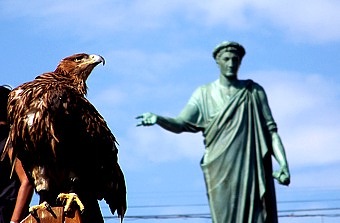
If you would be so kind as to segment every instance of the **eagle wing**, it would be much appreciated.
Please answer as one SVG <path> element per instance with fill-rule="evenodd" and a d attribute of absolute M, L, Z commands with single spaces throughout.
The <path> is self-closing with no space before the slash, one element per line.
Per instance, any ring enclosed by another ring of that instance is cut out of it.
<path fill-rule="evenodd" d="M 96 163 L 98 182 L 98 199 L 104 199 L 108 204 L 113 215 L 116 210 L 119 216 L 124 216 L 127 207 L 126 200 L 126 188 L 124 176 L 118 162 L 118 152 L 116 139 L 110 130 L 106 122 L 96 109 L 86 98 L 82 97 L 77 103 L 80 109 L 80 113 L 82 114 L 83 121 L 86 132 L 90 136 L 91 142 L 87 142 L 93 145 L 93 156 L 96 157 Z"/>

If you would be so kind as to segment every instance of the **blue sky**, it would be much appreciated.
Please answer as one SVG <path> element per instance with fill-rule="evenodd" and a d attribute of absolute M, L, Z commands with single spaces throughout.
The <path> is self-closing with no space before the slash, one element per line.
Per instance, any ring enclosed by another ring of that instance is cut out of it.
<path fill-rule="evenodd" d="M 340 102 L 340 27 L 340 2 L 336 0 L 288 0 L 284 1 L 240 0 L 181 1 L 177 0 L 137 0 L 123 1 L 109 0 L 83 1 L 1 0 L 0 4 L 1 46 L 1 83 L 16 86 L 31 79 L 44 72 L 53 71 L 61 59 L 72 54 L 82 52 L 100 54 L 106 59 L 106 65 L 95 68 L 88 80 L 88 97 L 105 118 L 119 142 L 119 161 L 126 175 L 129 208 L 125 222 L 174 222 L 201 223 L 210 222 L 208 218 L 139 219 L 132 216 L 175 216 L 189 214 L 209 214 L 203 179 L 199 164 L 204 149 L 201 134 L 175 134 L 167 132 L 159 127 L 136 127 L 136 115 L 149 111 L 168 116 L 176 116 L 186 103 L 195 88 L 218 78 L 218 69 L 211 55 L 213 48 L 223 40 L 234 40 L 243 44 L 247 52 L 239 72 L 240 79 L 252 79 L 262 85 L 266 90 L 271 108 L 287 153 L 292 177 L 290 186 L 286 187 L 276 184 L 280 223 L 300 223 L 337 222 L 340 218 L 332 214 L 340 214 L 340 210 L 329 210 L 340 208 Z M 111 216 L 105 203 L 101 202 L 103 216 Z M 115 218 L 106 218 L 105 222 L 119 222 Z"/>

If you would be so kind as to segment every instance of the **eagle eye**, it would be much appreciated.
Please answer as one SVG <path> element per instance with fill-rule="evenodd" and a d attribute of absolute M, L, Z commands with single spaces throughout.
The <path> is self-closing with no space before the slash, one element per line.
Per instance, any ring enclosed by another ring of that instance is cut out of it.
<path fill-rule="evenodd" d="M 82 60 L 82 56 L 81 56 L 74 58 L 74 62 L 80 62 Z"/>

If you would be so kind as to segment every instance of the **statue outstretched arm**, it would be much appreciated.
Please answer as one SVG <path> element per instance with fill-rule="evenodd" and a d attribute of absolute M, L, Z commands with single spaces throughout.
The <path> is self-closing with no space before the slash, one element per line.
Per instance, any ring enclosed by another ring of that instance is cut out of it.
<path fill-rule="evenodd" d="M 143 114 L 136 117 L 136 119 L 138 119 L 141 121 L 136 125 L 139 126 L 151 126 L 155 124 L 159 124 L 158 125 L 166 130 L 170 131 L 174 133 L 179 133 L 183 132 L 184 121 L 180 118 L 174 118 L 161 116 L 150 112 L 146 112 L 148 113 L 143 113 Z"/>
<path fill-rule="evenodd" d="M 192 127 L 189 123 L 197 123 L 197 120 L 200 115 L 198 108 L 194 104 L 188 103 L 182 110 L 178 116 L 174 118 L 157 115 L 153 113 L 149 112 L 144 113 L 136 117 L 139 121 L 136 127 L 141 126 L 151 126 L 156 124 L 163 128 L 164 129 L 170 131 L 174 133 L 191 132 L 197 132 L 198 130 Z"/>

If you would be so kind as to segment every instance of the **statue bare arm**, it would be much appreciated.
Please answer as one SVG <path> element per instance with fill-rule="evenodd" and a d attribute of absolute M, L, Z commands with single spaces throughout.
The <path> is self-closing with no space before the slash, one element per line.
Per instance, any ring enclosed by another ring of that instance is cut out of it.
<path fill-rule="evenodd" d="M 165 129 L 174 133 L 191 132 L 198 132 L 188 127 L 188 122 L 196 123 L 196 121 L 199 116 L 199 112 L 198 108 L 194 105 L 190 103 L 188 103 L 177 117 L 173 118 L 171 117 L 167 117 L 159 115 L 149 112 L 143 113 L 135 118 L 140 120 L 137 126 L 151 126 L 155 124 L 156 124 Z"/>
<path fill-rule="evenodd" d="M 290 175 L 289 168 L 285 152 L 283 144 L 279 135 L 276 131 L 272 131 L 274 132 L 271 132 L 272 142 L 273 154 L 280 166 L 280 170 L 274 172 L 273 175 L 278 181 L 281 184 L 285 185 L 289 185 L 290 181 Z"/>
<path fill-rule="evenodd" d="M 273 156 L 280 166 L 280 170 L 274 172 L 273 175 L 278 181 L 281 184 L 285 185 L 289 185 L 290 181 L 290 175 L 288 163 L 284 147 L 281 138 L 278 133 L 277 130 L 278 129 L 274 129 L 270 131 L 271 137 L 271 141 L 273 152 Z M 262 107 L 262 111 L 264 114 L 264 116 L 269 115 L 271 116 L 271 112 L 269 106 L 267 97 L 265 92 L 261 87 L 258 92 Z"/>
<path fill-rule="evenodd" d="M 136 117 L 137 119 L 141 119 L 141 121 L 136 125 L 139 126 L 150 126 L 155 124 L 159 124 L 158 125 L 166 130 L 170 131 L 174 133 L 179 133 L 183 132 L 184 121 L 180 118 L 174 118 L 157 115 L 153 113 L 149 112 L 145 113 L 143 113 L 143 114 Z"/>

